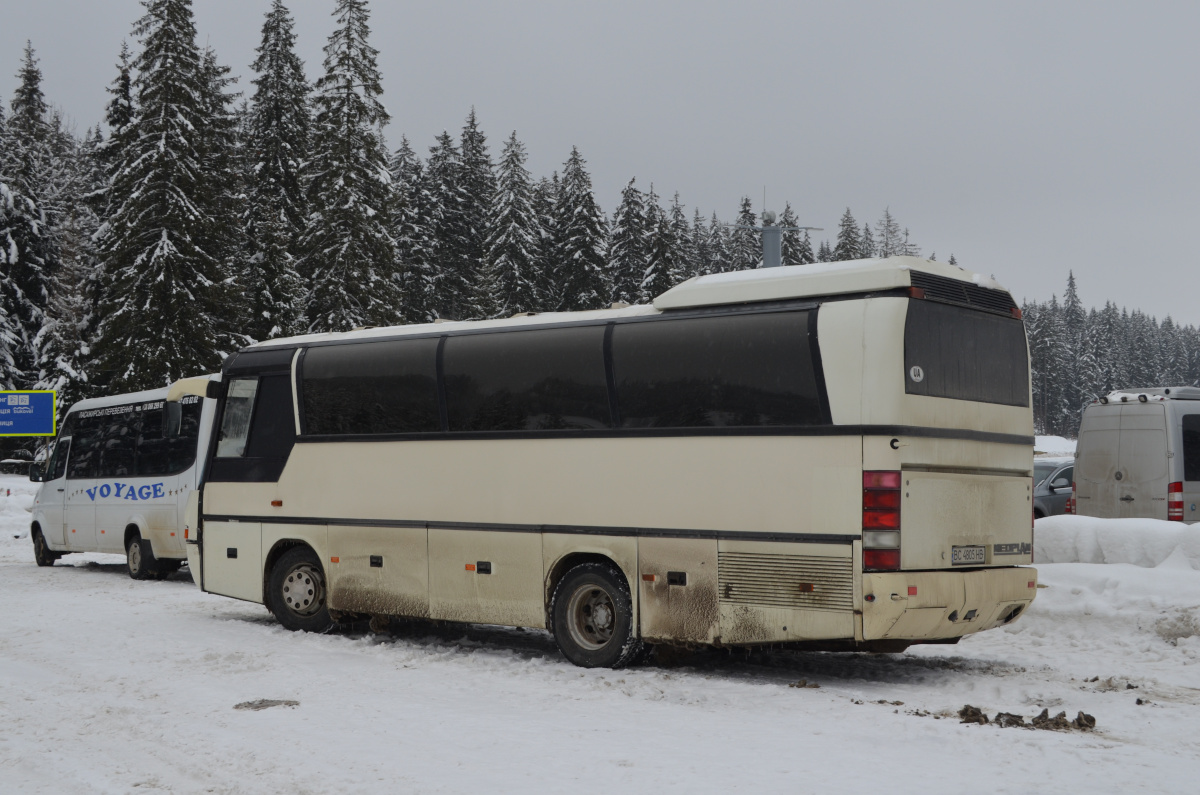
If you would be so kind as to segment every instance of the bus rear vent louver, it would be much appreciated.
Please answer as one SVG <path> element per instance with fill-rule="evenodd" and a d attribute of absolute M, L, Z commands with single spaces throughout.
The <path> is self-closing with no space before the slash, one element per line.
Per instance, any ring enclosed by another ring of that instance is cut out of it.
<path fill-rule="evenodd" d="M 971 307 L 1010 316 L 1016 305 L 1009 292 L 982 287 L 973 283 L 960 281 L 915 270 L 910 272 L 912 286 L 924 289 L 926 298 Z"/>

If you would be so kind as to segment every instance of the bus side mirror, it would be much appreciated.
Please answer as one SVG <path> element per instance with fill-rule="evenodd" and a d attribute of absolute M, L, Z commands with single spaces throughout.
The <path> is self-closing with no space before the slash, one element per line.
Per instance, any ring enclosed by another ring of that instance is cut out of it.
<path fill-rule="evenodd" d="M 42 482 L 43 478 L 43 474 L 41 466 L 37 464 L 31 464 L 29 470 L 29 480 L 33 482 Z"/>
<path fill-rule="evenodd" d="M 182 407 L 180 403 L 176 402 L 166 402 L 166 419 L 164 431 L 167 438 L 175 438 L 179 436 L 181 428 L 182 416 Z"/>

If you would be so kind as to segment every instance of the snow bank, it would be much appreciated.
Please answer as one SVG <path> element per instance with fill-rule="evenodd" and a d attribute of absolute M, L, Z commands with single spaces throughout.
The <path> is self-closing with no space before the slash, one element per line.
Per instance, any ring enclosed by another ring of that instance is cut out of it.
<path fill-rule="evenodd" d="M 1035 453 L 1039 454 L 1056 455 L 1074 455 L 1076 448 L 1076 440 L 1057 436 L 1036 436 L 1035 441 Z"/>
<path fill-rule="evenodd" d="M 1035 560 L 1037 564 L 1054 563 L 1130 564 L 1142 567 L 1178 568 L 1200 570 L 1200 526 L 1150 519 L 1101 519 L 1093 517 L 1062 515 L 1038 520 L 1035 529 Z"/>

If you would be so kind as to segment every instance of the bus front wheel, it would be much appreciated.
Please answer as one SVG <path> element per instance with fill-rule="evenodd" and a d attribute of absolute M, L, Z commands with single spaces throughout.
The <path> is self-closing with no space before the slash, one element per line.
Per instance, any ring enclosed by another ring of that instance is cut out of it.
<path fill-rule="evenodd" d="M 579 565 L 567 572 L 554 591 L 551 610 L 553 631 L 557 645 L 565 657 L 576 665 L 590 668 L 597 667 L 620 668 L 636 660 L 643 644 L 635 635 L 630 589 L 620 570 L 609 564 L 591 562 Z"/>
<path fill-rule="evenodd" d="M 268 587 L 267 600 L 270 611 L 285 628 L 294 631 L 323 632 L 329 629 L 334 623 L 329 613 L 324 573 L 319 559 L 313 550 L 306 546 L 295 546 L 285 552 L 272 568 Z"/>

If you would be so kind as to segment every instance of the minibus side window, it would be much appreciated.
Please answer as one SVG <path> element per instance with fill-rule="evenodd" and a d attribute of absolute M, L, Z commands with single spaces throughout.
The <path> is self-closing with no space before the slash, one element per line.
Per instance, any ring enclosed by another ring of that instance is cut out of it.
<path fill-rule="evenodd" d="M 102 421 L 92 410 L 81 414 L 73 431 L 73 455 L 70 456 L 67 475 L 68 479 L 87 479 L 99 476 L 99 456 L 101 447 Z M 82 416 L 88 413 L 92 416 Z"/>
<path fill-rule="evenodd" d="M 1182 416 L 1184 471 L 1184 479 L 1188 481 L 1200 481 L 1200 414 L 1191 414 Z"/>

